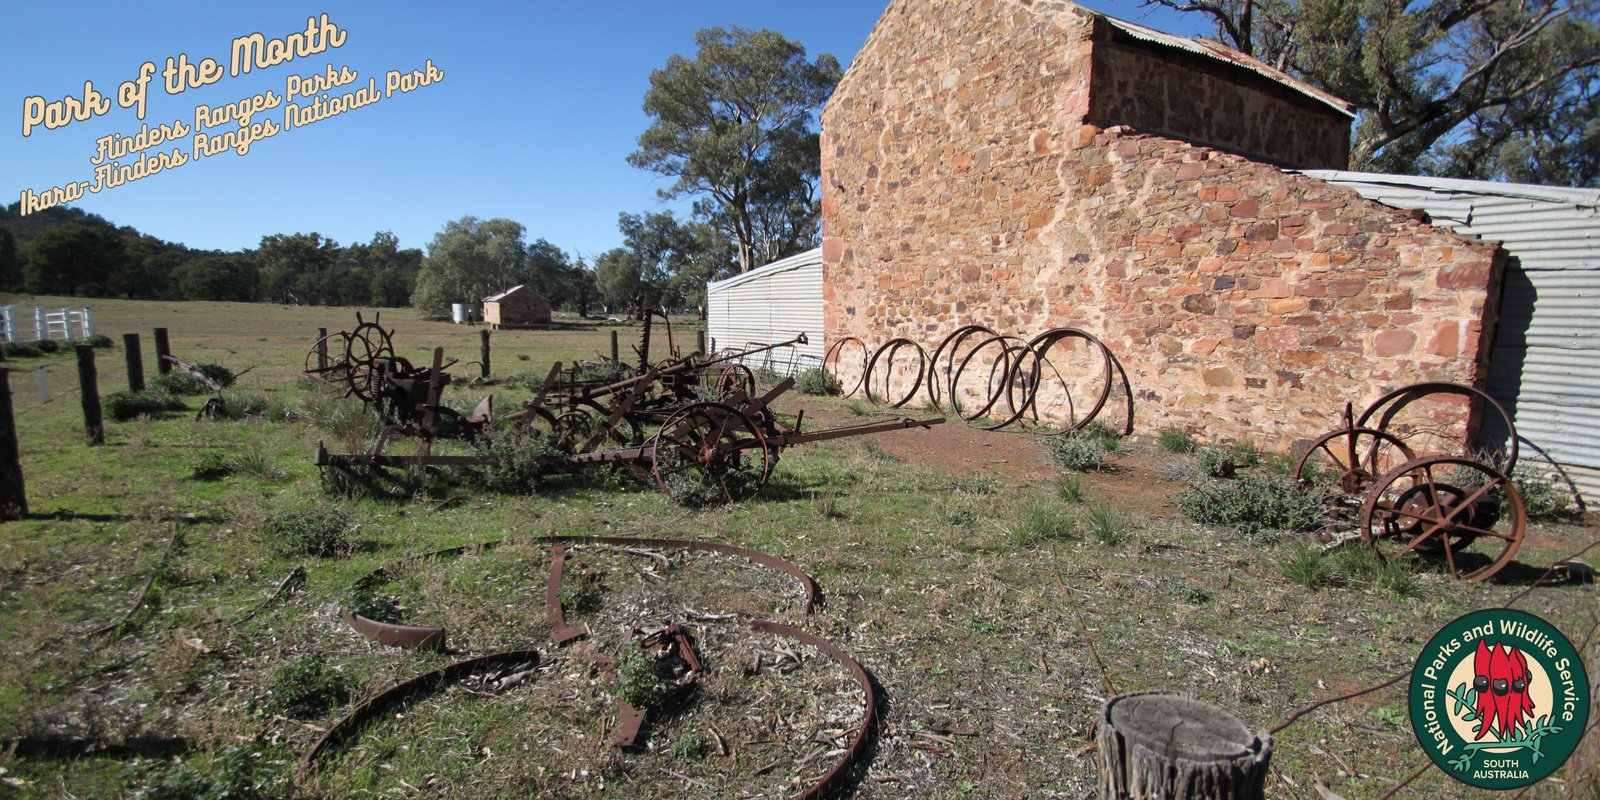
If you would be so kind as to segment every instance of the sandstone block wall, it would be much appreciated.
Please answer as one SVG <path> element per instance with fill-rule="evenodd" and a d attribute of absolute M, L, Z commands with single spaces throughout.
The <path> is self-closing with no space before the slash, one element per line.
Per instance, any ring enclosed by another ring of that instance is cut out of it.
<path fill-rule="evenodd" d="M 1123 362 L 1138 398 L 1137 429 L 1145 434 L 1176 423 L 1206 436 L 1249 437 L 1278 448 L 1332 428 L 1346 399 L 1360 406 L 1391 388 L 1427 379 L 1481 384 L 1499 264 L 1498 248 L 1470 241 L 1337 187 L 1230 154 L 1129 128 L 1088 125 L 1094 20 L 1070 4 L 1026 6 L 1018 0 L 895 0 L 823 113 L 824 315 L 829 342 L 849 334 L 872 345 L 903 335 L 932 347 L 954 327 L 974 322 L 1023 336 L 1066 324 L 1100 335 Z"/>

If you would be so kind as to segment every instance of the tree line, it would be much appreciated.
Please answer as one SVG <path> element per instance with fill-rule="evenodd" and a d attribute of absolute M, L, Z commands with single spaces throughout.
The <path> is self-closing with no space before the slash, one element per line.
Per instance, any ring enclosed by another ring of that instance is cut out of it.
<path fill-rule="evenodd" d="M 0 291 L 105 298 L 263 302 L 311 305 L 357 305 L 396 307 L 407 306 L 424 256 L 417 248 L 402 249 L 393 233 L 377 232 L 369 242 L 343 246 L 314 232 L 263 236 L 258 247 L 234 251 L 196 249 L 166 241 L 75 208 L 55 207 L 23 216 L 15 203 L 0 210 Z"/>

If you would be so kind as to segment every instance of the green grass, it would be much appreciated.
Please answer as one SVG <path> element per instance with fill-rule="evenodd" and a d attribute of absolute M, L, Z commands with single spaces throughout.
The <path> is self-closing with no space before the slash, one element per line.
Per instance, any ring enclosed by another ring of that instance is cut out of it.
<path fill-rule="evenodd" d="M 192 413 L 107 423 L 105 447 L 87 446 L 68 371 L 48 370 L 56 401 L 41 406 L 30 384 L 13 383 L 32 517 L 0 526 L 0 739 L 67 736 L 108 744 L 180 736 L 188 749 L 181 759 L 97 749 L 63 758 L 0 754 L 20 797 L 129 797 L 155 786 L 259 786 L 264 796 L 412 796 L 406 784 L 443 798 L 677 796 L 701 790 L 666 771 L 711 785 L 793 797 L 801 770 L 757 768 L 834 747 L 812 737 L 854 725 L 854 680 L 814 650 L 748 632 L 747 618 L 707 622 L 687 614 L 760 614 L 815 632 L 856 655 L 891 699 L 868 775 L 904 780 L 861 784 L 862 797 L 1091 796 L 1096 779 L 1092 752 L 1081 752 L 1104 689 L 1091 644 L 1118 691 L 1173 689 L 1225 707 L 1256 728 L 1271 728 L 1305 703 L 1380 681 L 1409 666 L 1438 627 L 1468 610 L 1502 604 L 1517 585 L 1453 583 L 1432 571 L 1369 560 L 1358 543 L 1320 556 L 1326 576 L 1312 592 L 1281 571 L 1293 539 L 1193 524 L 1141 493 L 1178 489 L 1145 464 L 1151 447 L 1104 473 L 987 475 L 899 459 L 859 438 L 787 449 L 764 493 L 733 508 L 681 509 L 646 483 L 557 481 L 536 496 L 436 478 L 424 497 L 330 501 L 309 458 L 319 439 L 333 452 L 370 445 L 377 419 L 349 402 L 297 383 L 316 328 L 351 328 L 353 310 L 95 300 L 96 326 L 111 335 L 169 326 L 177 356 L 245 373 L 230 391 L 296 415 L 195 421 Z M 552 647 L 543 605 L 548 552 L 514 545 L 423 564 L 353 595 L 356 579 L 416 551 L 555 532 L 693 538 L 755 547 L 790 559 L 820 582 L 828 603 L 805 616 L 792 580 L 723 556 L 691 561 L 669 550 L 670 569 L 649 556 L 579 549 L 567 595 L 575 625 L 594 621 L 595 647 L 620 663 L 634 647 L 629 628 L 656 630 L 666 617 L 687 624 L 712 665 L 687 707 L 651 720 L 646 747 L 622 754 L 609 746 L 617 690 L 574 648 Z M 1274 768 L 1299 788 L 1271 783 L 1269 796 L 1305 796 L 1316 781 L 1348 799 L 1379 796 L 1416 768 L 1414 736 L 1372 710 L 1404 708 L 1403 685 L 1319 710 L 1274 737 Z M 293 769 L 319 734 L 356 697 L 465 656 L 534 645 L 546 658 L 529 683 L 504 691 L 465 680 L 384 715 L 297 789 Z M 549 363 L 610 352 L 606 328 L 495 334 L 495 363 L 541 373 Z M 394 651 L 347 631 L 333 614 L 342 603 L 399 623 L 444 625 L 460 655 Z M 310 555 L 265 533 L 279 511 L 322 506 L 348 513 L 337 558 Z M 281 669 L 308 661 L 355 684 L 304 722 L 276 711 L 276 698 L 318 682 L 277 678 Z M 440 344 L 451 358 L 476 359 L 477 330 L 383 313 L 407 357 Z M 1593 586 L 1539 587 L 1520 605 L 1580 637 L 1592 621 Z M 1525 542 L 1517 561 L 1538 568 L 1592 541 L 1593 530 L 1556 521 Z M 265 470 L 196 481 L 198 457 L 262 453 Z M 851 420 L 849 400 L 785 396 L 778 408 L 816 419 Z M 1416 797 L 1473 797 L 1433 770 L 1406 789 Z M 127 386 L 120 357 L 100 359 L 102 390 Z M 498 411 L 529 396 L 527 388 L 496 388 Z M 1334 752 L 1372 779 L 1343 776 L 1325 753 Z M 451 386 L 446 402 L 468 402 L 486 389 Z M 85 635 L 115 622 L 140 601 L 115 634 Z M 731 755 L 720 755 L 708 723 L 724 733 Z M 750 716 L 760 731 L 729 729 Z M 749 636 L 735 658 L 726 643 Z M 924 742 L 952 756 L 906 746 Z M 830 758 L 806 763 L 819 775 Z"/>

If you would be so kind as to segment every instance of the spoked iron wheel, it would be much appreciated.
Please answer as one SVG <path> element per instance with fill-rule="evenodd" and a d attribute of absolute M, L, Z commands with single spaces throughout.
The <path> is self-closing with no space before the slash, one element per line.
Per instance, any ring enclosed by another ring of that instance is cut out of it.
<path fill-rule="evenodd" d="M 1414 458 L 1414 454 L 1398 437 L 1380 430 L 1363 428 L 1348 428 L 1327 433 L 1312 442 L 1296 462 L 1294 477 L 1304 483 L 1313 483 L 1325 469 L 1335 472 L 1333 483 L 1343 495 L 1352 498 L 1363 497 L 1375 480 L 1394 467 Z"/>
<path fill-rule="evenodd" d="M 1435 456 L 1408 461 L 1389 471 L 1374 484 L 1363 505 L 1360 526 L 1363 542 L 1383 559 L 1413 554 L 1438 557 L 1454 577 L 1477 582 L 1491 577 L 1512 560 L 1524 536 L 1527 521 L 1523 501 L 1510 479 L 1503 473 L 1481 462 L 1457 456 Z"/>
<path fill-rule="evenodd" d="M 705 402 L 687 406 L 671 417 L 646 445 L 651 453 L 652 469 L 659 488 L 683 505 L 700 506 L 736 502 L 755 493 L 765 483 L 773 465 L 765 438 L 755 421 L 739 410 L 721 403 Z"/>
<path fill-rule="evenodd" d="M 348 371 L 350 392 L 368 402 L 372 402 L 376 394 L 378 377 L 373 363 L 380 358 L 394 358 L 394 352 L 390 335 L 375 322 L 362 322 L 346 339 L 344 362 Z"/>
<path fill-rule="evenodd" d="M 1484 391 L 1469 386 L 1434 381 L 1403 387 L 1387 394 L 1372 403 L 1355 422 L 1355 427 L 1368 427 L 1394 434 L 1408 442 L 1413 450 L 1424 452 L 1457 451 L 1462 455 L 1473 455 L 1469 446 L 1473 437 L 1464 422 L 1467 415 L 1460 408 L 1474 404 L 1480 407 L 1484 416 L 1481 427 L 1487 431 L 1495 431 L 1506 436 L 1505 451 L 1494 455 L 1493 466 L 1509 475 L 1513 473 L 1518 459 L 1519 444 L 1514 423 L 1504 406 Z M 1435 415 L 1443 416 L 1444 422 L 1434 419 Z"/>

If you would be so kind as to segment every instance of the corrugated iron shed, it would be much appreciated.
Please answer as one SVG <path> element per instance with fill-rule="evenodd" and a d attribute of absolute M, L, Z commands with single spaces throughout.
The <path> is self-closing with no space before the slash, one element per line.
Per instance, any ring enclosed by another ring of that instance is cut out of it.
<path fill-rule="evenodd" d="M 1510 256 L 1491 356 L 1488 391 L 1511 410 L 1521 438 L 1551 458 L 1590 502 L 1600 500 L 1600 190 L 1339 171 L 1305 171 L 1305 175 L 1350 187 L 1364 197 L 1393 207 L 1424 210 L 1436 225 L 1501 243 Z M 1505 433 L 1485 430 L 1489 437 Z"/>
<path fill-rule="evenodd" d="M 744 274 L 707 284 L 707 316 L 708 334 L 715 348 L 721 350 L 743 349 L 749 344 L 769 344 L 794 338 L 801 333 L 808 334 L 809 344 L 771 353 L 771 365 L 783 373 L 820 365 L 823 353 L 822 249 L 818 248 L 765 265 Z M 764 354 L 755 358 L 752 367 L 769 360 Z"/>

